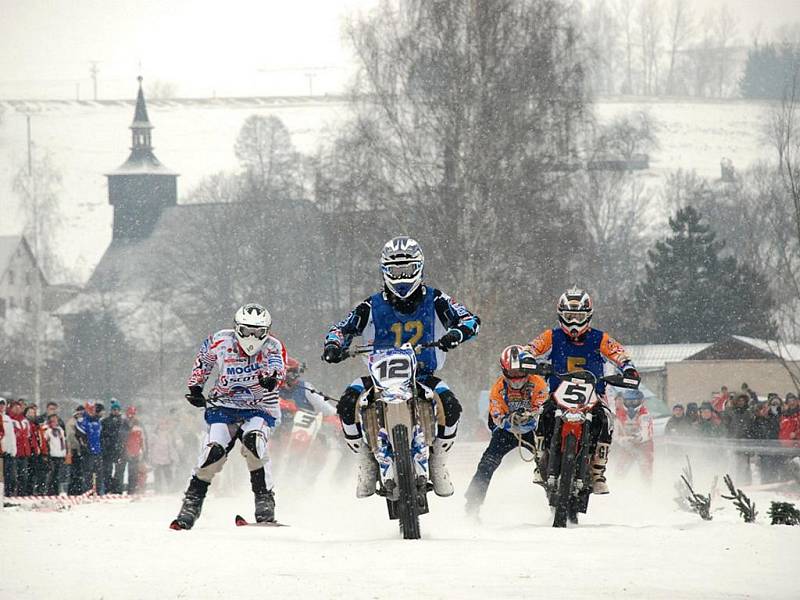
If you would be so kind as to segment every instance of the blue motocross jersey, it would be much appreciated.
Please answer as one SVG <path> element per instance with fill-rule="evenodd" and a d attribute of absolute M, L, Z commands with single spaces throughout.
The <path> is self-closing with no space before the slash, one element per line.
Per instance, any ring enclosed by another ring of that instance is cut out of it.
<path fill-rule="evenodd" d="M 621 370 L 628 367 L 634 368 L 632 363 L 623 346 L 602 331 L 591 328 L 579 341 L 573 341 L 560 327 L 545 331 L 529 344 L 535 356 L 548 358 L 555 371 L 561 373 L 583 369 L 589 371 L 599 378 L 604 376 L 604 362 L 610 362 Z M 557 388 L 561 380 L 552 375 L 548 380 L 551 392 Z M 605 394 L 606 382 L 598 381 L 596 388 L 598 394 Z"/>
<path fill-rule="evenodd" d="M 377 293 L 370 297 L 372 312 L 372 319 L 375 331 L 374 344 L 376 348 L 385 347 L 397 347 L 405 343 L 415 344 L 430 343 L 435 341 L 437 317 L 435 311 L 433 294 L 426 294 L 414 312 L 407 314 L 396 311 L 384 298 L 382 293 Z M 418 363 L 417 372 L 421 375 L 432 374 L 438 367 L 436 348 L 425 348 L 417 356 Z"/>

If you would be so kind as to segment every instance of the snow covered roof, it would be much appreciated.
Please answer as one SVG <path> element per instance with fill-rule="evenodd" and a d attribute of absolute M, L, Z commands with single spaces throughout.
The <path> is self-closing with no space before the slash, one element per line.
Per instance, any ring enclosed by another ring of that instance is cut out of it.
<path fill-rule="evenodd" d="M 712 345 L 709 343 L 686 343 L 684 344 L 629 345 L 626 347 L 632 359 L 638 368 L 643 371 L 662 370 L 668 362 L 680 362 Z"/>
<path fill-rule="evenodd" d="M 792 361 L 800 361 L 800 345 L 773 340 L 766 340 L 753 338 L 742 336 L 730 336 L 733 338 L 756 348 L 764 352 Z"/>
<path fill-rule="evenodd" d="M 0 277 L 3 276 L 8 268 L 12 258 L 18 247 L 21 242 L 22 236 L 17 235 L 15 236 L 0 236 Z"/>

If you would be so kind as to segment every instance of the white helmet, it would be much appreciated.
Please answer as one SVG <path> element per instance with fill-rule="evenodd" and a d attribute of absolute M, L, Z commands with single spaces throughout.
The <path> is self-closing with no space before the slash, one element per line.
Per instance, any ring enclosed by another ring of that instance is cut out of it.
<path fill-rule="evenodd" d="M 412 238 L 401 236 L 392 239 L 384 245 L 381 257 L 381 266 L 384 282 L 388 290 L 398 297 L 404 299 L 409 297 L 422 283 L 424 256 L 418 243 Z"/>
<path fill-rule="evenodd" d="M 271 316 L 267 309 L 260 305 L 255 303 L 248 303 L 239 308 L 236 313 L 234 319 L 234 329 L 236 337 L 241 347 L 247 355 L 252 356 L 256 354 L 263 346 L 269 333 L 272 322 Z"/>

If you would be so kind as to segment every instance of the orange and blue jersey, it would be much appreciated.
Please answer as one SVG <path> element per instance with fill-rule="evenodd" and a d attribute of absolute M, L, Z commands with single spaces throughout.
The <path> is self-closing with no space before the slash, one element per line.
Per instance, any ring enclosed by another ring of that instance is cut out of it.
<path fill-rule="evenodd" d="M 538 415 L 538 409 L 549 397 L 548 385 L 543 378 L 537 375 L 530 375 L 527 384 L 518 391 L 508 386 L 503 376 L 498 377 L 491 389 L 489 395 L 489 410 L 492 420 L 498 427 L 508 430 L 511 425 L 508 419 L 509 414 L 521 409 L 530 411 Z M 529 423 L 520 425 L 520 430 L 523 434 L 536 428 L 536 418 L 532 418 Z"/>
<path fill-rule="evenodd" d="M 560 328 L 545 330 L 529 344 L 531 351 L 535 358 L 548 360 L 556 373 L 564 373 L 582 369 L 592 372 L 598 379 L 596 390 L 601 397 L 605 392 L 606 383 L 599 380 L 604 374 L 604 363 L 609 362 L 621 370 L 635 367 L 623 346 L 601 330 L 591 329 L 578 340 L 574 340 Z M 561 380 L 555 376 L 550 376 L 549 381 L 551 392 L 557 388 Z"/>

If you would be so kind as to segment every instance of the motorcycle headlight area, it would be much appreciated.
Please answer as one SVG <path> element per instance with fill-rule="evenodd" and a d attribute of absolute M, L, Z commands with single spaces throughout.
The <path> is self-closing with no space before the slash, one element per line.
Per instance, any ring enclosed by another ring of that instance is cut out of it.
<path fill-rule="evenodd" d="M 586 420 L 587 416 L 584 412 L 565 411 L 562 415 L 562 419 L 569 422 L 582 422 Z"/>
<path fill-rule="evenodd" d="M 411 389 L 406 386 L 394 386 L 383 389 L 379 389 L 379 393 L 383 401 L 389 403 L 398 403 L 405 402 L 411 399 L 413 395 Z"/>

